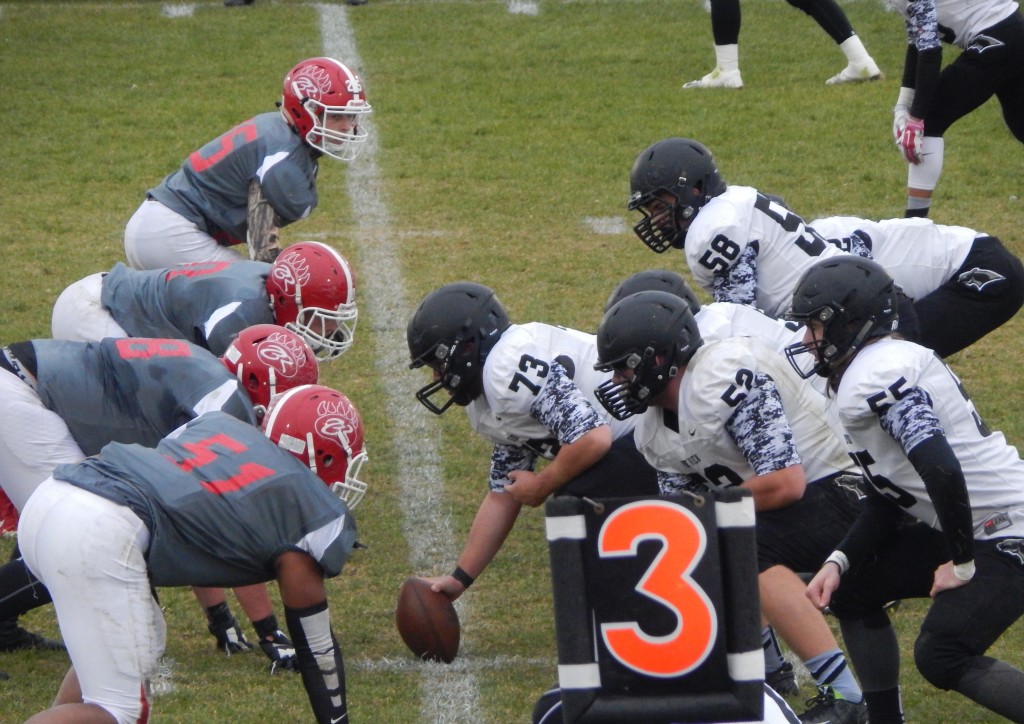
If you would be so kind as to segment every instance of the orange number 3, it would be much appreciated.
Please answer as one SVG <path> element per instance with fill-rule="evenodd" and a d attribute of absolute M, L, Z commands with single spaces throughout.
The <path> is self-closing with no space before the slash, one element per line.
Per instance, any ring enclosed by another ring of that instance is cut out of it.
<path fill-rule="evenodd" d="M 680 676 L 700 666 L 709 655 L 717 636 L 717 617 L 711 600 L 690 576 L 704 554 L 707 542 L 705 529 L 696 517 L 684 507 L 667 501 L 644 500 L 625 505 L 613 512 L 603 524 L 598 537 L 598 554 L 602 557 L 620 557 L 636 555 L 638 544 L 645 540 L 660 540 L 663 546 L 661 550 L 636 587 L 639 593 L 664 605 L 676 615 L 676 628 L 665 636 L 650 636 L 634 621 L 601 624 L 601 630 L 605 644 L 614 657 L 627 667 L 645 675 L 663 678 Z"/>

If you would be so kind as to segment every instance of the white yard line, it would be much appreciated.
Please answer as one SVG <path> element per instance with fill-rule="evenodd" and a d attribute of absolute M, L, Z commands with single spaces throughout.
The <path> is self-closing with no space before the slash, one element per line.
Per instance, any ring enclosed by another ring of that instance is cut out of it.
<path fill-rule="evenodd" d="M 408 355 L 405 334 L 406 324 L 415 304 L 405 293 L 392 219 L 385 202 L 377 159 L 377 140 L 371 116 L 367 124 L 370 138 L 360 157 L 348 167 L 348 193 L 358 226 L 358 259 L 356 268 L 360 281 L 358 296 L 360 307 L 373 323 L 377 372 L 387 381 L 387 412 L 393 426 L 393 438 L 398 457 L 398 475 L 404 521 L 402 530 L 409 547 L 411 569 L 418 572 L 432 571 L 439 563 L 454 563 L 457 553 L 444 499 L 444 479 L 439 457 L 440 442 L 439 427 L 420 407 L 414 393 L 424 380 L 407 369 Z M 421 720 L 428 722 L 465 722 L 479 719 L 480 695 L 475 675 L 465 666 L 417 665 L 421 670 Z M 372 104 L 372 81 L 359 56 L 344 6 L 317 4 L 324 54 L 344 62 L 368 82 Z M 468 605 L 460 598 L 459 615 L 465 627 L 470 613 Z"/>

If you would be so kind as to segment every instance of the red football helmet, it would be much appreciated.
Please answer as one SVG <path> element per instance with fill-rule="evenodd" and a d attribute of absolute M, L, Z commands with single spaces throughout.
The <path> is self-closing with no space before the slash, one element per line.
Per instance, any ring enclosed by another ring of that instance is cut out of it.
<path fill-rule="evenodd" d="M 313 349 L 318 360 L 322 361 L 340 357 L 352 345 L 358 314 L 355 302 L 355 281 L 353 271 L 343 256 L 328 245 L 317 242 L 305 241 L 286 247 L 274 261 L 266 281 L 276 323 L 300 334 Z"/>
<path fill-rule="evenodd" d="M 290 452 L 306 464 L 353 510 L 361 500 L 368 486 L 357 478 L 362 465 L 367 459 L 364 443 L 364 428 L 358 411 L 345 395 L 331 388 L 320 385 L 305 385 L 293 388 L 273 398 L 262 424 L 264 434 L 276 444 Z"/>
<path fill-rule="evenodd" d="M 318 364 L 312 349 L 298 333 L 277 325 L 259 324 L 242 330 L 225 351 L 221 358 L 228 370 L 238 378 L 240 384 L 249 395 L 254 405 L 265 409 L 273 396 L 300 385 L 318 383 Z"/>
<path fill-rule="evenodd" d="M 302 61 L 291 69 L 284 79 L 281 111 L 285 119 L 309 145 L 327 155 L 343 161 L 351 161 L 358 155 L 367 138 L 367 130 L 359 126 L 359 118 L 371 112 L 371 107 L 366 100 L 360 80 L 351 70 L 337 60 L 324 57 L 317 57 Z"/>

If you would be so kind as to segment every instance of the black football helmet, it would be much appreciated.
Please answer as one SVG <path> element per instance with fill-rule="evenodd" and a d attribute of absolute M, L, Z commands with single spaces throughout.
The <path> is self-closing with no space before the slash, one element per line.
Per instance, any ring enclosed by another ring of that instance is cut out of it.
<path fill-rule="evenodd" d="M 609 379 L 595 390 L 596 397 L 615 419 L 622 420 L 646 410 L 655 396 L 662 392 L 690 359 L 703 342 L 696 322 L 687 301 L 666 291 L 643 291 L 625 297 L 605 313 L 597 332 L 598 363 L 594 367 L 600 371 L 615 371 L 620 379 Z M 622 374 L 629 369 L 633 374 L 628 379 Z"/>
<path fill-rule="evenodd" d="M 416 392 L 417 399 L 433 413 L 440 415 L 453 404 L 466 406 L 482 393 L 482 373 L 486 356 L 502 334 L 511 324 L 506 311 L 491 288 L 471 282 L 457 282 L 438 288 L 423 299 L 407 326 L 407 340 L 411 359 L 410 368 L 429 366 L 435 373 L 435 379 Z M 444 389 L 450 397 L 439 407 L 429 398 Z"/>
<path fill-rule="evenodd" d="M 643 291 L 664 291 L 675 295 L 686 301 L 691 312 L 695 315 L 701 309 L 701 304 L 695 293 L 681 274 L 670 270 L 658 269 L 649 269 L 637 273 L 622 281 L 613 291 L 606 302 L 604 308 L 605 313 L 613 306 L 627 296 Z"/>
<path fill-rule="evenodd" d="M 809 344 L 797 343 L 786 348 L 786 356 L 799 375 L 805 379 L 815 375 L 830 377 L 860 349 L 867 340 L 897 331 L 897 288 L 892 278 L 880 264 L 865 258 L 850 255 L 830 258 L 819 262 L 804 272 L 795 288 L 792 306 L 785 318 L 807 325 L 813 320 L 822 324 L 822 335 Z M 796 356 L 807 353 L 814 354 L 816 364 L 807 370 L 801 369 Z"/>
<path fill-rule="evenodd" d="M 711 152 L 699 142 L 684 138 L 669 138 L 653 144 L 640 153 L 634 162 L 630 175 L 630 197 L 627 208 L 642 212 L 645 217 L 634 225 L 634 231 L 644 244 L 657 253 L 664 253 L 669 247 L 683 249 L 687 230 L 694 216 L 706 202 L 726 190 L 726 183 L 721 179 Z"/>

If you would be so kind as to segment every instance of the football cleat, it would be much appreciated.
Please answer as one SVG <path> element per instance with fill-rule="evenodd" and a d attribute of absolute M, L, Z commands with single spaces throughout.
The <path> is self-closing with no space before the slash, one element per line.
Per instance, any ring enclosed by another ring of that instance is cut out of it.
<path fill-rule="evenodd" d="M 724 71 L 720 68 L 716 66 L 714 70 L 700 79 L 684 83 L 682 87 L 685 89 L 698 88 L 721 88 L 738 89 L 743 87 L 741 75 L 739 70 Z"/>
<path fill-rule="evenodd" d="M 868 720 L 868 714 L 866 702 L 855 704 L 843 698 L 830 686 L 819 686 L 817 696 L 806 702 L 808 709 L 798 717 L 800 721 L 806 724 L 866 724 Z"/>
<path fill-rule="evenodd" d="M 0 652 L 10 652 L 22 650 L 65 650 L 65 645 L 60 641 L 48 639 L 36 633 L 29 631 L 18 625 L 16 618 L 0 621 Z"/>
<path fill-rule="evenodd" d="M 866 64 L 859 65 L 849 64 L 838 74 L 830 78 L 826 81 L 826 85 L 835 85 L 851 83 L 857 83 L 884 79 L 884 75 L 873 60 L 870 58 Z"/>
<path fill-rule="evenodd" d="M 765 683 L 780 695 L 791 696 L 799 694 L 799 687 L 796 682 L 794 667 L 790 662 L 784 662 L 782 666 L 774 672 L 766 673 L 765 679 Z"/>

